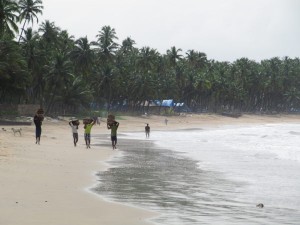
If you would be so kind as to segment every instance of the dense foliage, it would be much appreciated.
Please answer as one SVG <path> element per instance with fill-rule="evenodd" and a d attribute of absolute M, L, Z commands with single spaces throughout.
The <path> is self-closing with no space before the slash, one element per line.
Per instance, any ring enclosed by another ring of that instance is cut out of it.
<path fill-rule="evenodd" d="M 281 59 L 276 57 L 258 62 L 244 58 L 239 59 L 234 62 L 220 62 L 213 60 L 208 60 L 205 53 L 193 50 L 183 53 L 180 48 L 172 47 L 163 55 L 151 47 L 136 48 L 134 39 L 128 38 L 119 43 L 115 29 L 109 26 L 102 27 L 93 42 L 84 37 L 75 40 L 67 31 L 60 28 L 50 21 L 43 21 L 36 32 L 29 26 L 36 21 L 43 8 L 41 0 L 0 0 L 0 103 L 26 103 L 39 104 L 45 108 L 47 112 L 74 112 L 83 107 L 89 107 L 93 104 L 108 107 L 127 104 L 126 110 L 137 110 L 148 104 L 152 100 L 173 99 L 177 102 L 184 102 L 192 109 L 198 111 L 204 111 L 238 110 L 250 112 L 263 111 L 289 111 L 300 107 L 299 103 L 300 93 L 300 59 L 286 57 Z"/>

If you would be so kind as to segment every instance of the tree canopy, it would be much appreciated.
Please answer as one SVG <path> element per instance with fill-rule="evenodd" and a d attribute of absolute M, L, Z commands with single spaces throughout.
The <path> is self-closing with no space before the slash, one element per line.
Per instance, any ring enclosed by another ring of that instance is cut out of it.
<path fill-rule="evenodd" d="M 98 35 L 91 42 L 86 36 L 76 39 L 65 30 L 61 29 L 53 22 L 47 20 L 42 22 L 38 30 L 34 31 L 29 25 L 37 22 L 43 8 L 41 0 L 0 0 L 0 103 L 25 103 L 40 104 L 48 113 L 63 112 L 75 112 L 84 107 L 88 108 L 92 105 L 104 107 L 109 110 L 144 110 L 150 102 L 154 100 L 173 99 L 177 102 L 184 102 L 193 110 L 199 112 L 218 112 L 226 110 L 237 110 L 245 112 L 269 111 L 284 112 L 300 109 L 300 58 L 276 57 L 258 62 L 245 58 L 240 58 L 233 62 L 220 62 L 212 59 L 208 59 L 206 53 L 191 49 L 184 53 L 179 47 L 171 46 L 165 53 L 161 53 L 147 45 L 138 49 L 134 40 L 130 36 L 119 43 L 116 30 L 108 25 L 99 28 Z"/>

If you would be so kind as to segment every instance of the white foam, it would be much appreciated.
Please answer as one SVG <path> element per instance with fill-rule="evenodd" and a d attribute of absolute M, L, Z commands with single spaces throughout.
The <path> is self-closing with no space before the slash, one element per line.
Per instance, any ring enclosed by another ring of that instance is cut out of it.
<path fill-rule="evenodd" d="M 270 125 L 266 125 L 242 127 L 226 127 L 213 130 L 186 131 L 172 132 L 152 132 L 151 140 L 156 140 L 156 143 L 162 147 L 179 151 L 200 159 L 201 155 L 197 156 L 197 153 L 204 148 L 216 146 L 226 148 L 245 151 L 249 153 L 249 155 L 265 155 L 265 157 L 271 157 L 286 160 L 292 160 L 300 162 L 300 124 L 274 124 Z M 142 134 L 137 134 L 138 133 L 129 136 L 141 139 L 143 138 Z"/>

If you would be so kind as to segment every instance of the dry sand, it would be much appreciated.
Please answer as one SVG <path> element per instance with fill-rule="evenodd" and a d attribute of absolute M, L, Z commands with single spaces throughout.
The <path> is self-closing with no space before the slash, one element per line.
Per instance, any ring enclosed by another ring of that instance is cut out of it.
<path fill-rule="evenodd" d="M 114 151 L 110 148 L 94 146 L 90 149 L 85 148 L 83 137 L 83 127 L 81 122 L 79 130 L 79 142 L 76 148 L 72 145 L 72 133 L 67 121 L 60 121 L 50 120 L 43 123 L 42 130 L 41 145 L 36 145 L 34 136 L 35 126 L 22 126 L 22 136 L 14 135 L 11 129 L 14 126 L 0 126 L 0 225 L 81 225 L 85 224 L 92 225 L 136 225 L 151 224 L 145 220 L 156 215 L 156 213 L 120 204 L 105 201 L 95 194 L 86 191 L 97 182 L 95 172 L 106 169 L 104 161 L 122 151 L 120 142 L 120 150 Z M 247 124 L 257 123 L 261 124 L 286 122 L 291 123 L 300 121 L 300 116 L 254 116 L 246 115 L 239 118 L 233 118 L 215 115 L 185 115 L 187 116 L 169 117 L 167 127 L 164 122 L 165 117 L 156 116 L 135 118 L 131 117 L 123 117 L 119 119 L 120 125 L 118 133 L 133 131 L 144 131 L 145 123 L 150 123 L 151 133 L 157 130 L 172 130 L 194 128 L 211 128 L 222 125 Z M 110 135 L 103 120 L 100 126 L 95 125 L 92 130 L 92 134 L 104 133 Z"/>

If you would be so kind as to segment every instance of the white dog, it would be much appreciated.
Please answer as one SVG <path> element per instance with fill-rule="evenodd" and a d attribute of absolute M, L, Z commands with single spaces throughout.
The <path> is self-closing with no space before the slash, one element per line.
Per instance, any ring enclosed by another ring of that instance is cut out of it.
<path fill-rule="evenodd" d="M 16 133 L 19 133 L 20 137 L 21 135 L 21 131 L 22 129 L 21 128 L 15 129 L 17 128 L 12 128 L 12 130 L 14 134 L 15 137 Z"/>

